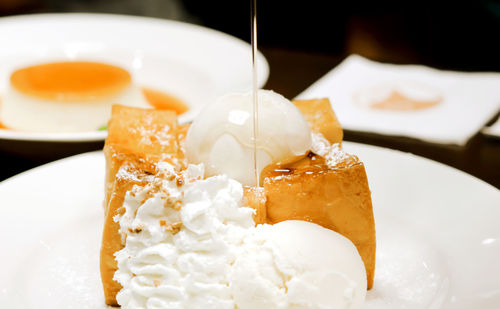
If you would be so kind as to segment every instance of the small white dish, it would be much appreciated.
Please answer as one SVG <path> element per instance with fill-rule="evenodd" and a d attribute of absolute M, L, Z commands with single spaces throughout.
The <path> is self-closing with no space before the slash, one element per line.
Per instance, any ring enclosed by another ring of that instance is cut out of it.
<path fill-rule="evenodd" d="M 17 68 L 43 62 L 73 60 L 100 61 L 120 66 L 129 70 L 136 85 L 160 90 L 178 97 L 190 106 L 190 111 L 180 116 L 179 122 L 189 122 L 204 104 L 227 92 L 249 90 L 252 84 L 251 61 L 251 50 L 249 44 L 229 35 L 200 26 L 173 21 L 142 17 L 102 14 L 40 14 L 0 18 L 0 46 L 5 47 L 0 49 L 0 100 L 7 90 L 10 74 Z M 25 143 L 36 142 L 81 143 L 103 141 L 106 135 L 106 131 L 96 131 L 76 133 L 35 133 L 0 129 L 0 150 L 16 154 L 27 155 L 34 150 Z M 259 86 L 263 86 L 269 76 L 269 65 L 260 52 L 257 56 L 259 68 Z M 42 147 L 37 147 L 36 152 L 44 151 Z M 8 140 L 18 142 L 9 144 Z"/>
<path fill-rule="evenodd" d="M 500 109 L 500 74 L 491 72 L 468 72 L 444 71 L 420 65 L 400 65 L 381 63 L 367 59 L 357 55 L 351 55 L 340 64 L 325 75 L 296 97 L 302 99 L 329 97 L 342 128 L 347 130 L 413 138 L 426 142 L 450 145 L 464 146 Z"/>
<path fill-rule="evenodd" d="M 377 261 L 374 287 L 367 295 L 365 309 L 399 308 L 464 309 L 468 308 L 495 309 L 500 308 L 500 229 L 498 223 L 500 219 L 500 191 L 476 178 L 444 165 L 409 154 L 387 149 L 345 142 L 344 146 L 347 151 L 357 154 L 365 163 L 372 193 L 377 233 Z M 104 159 L 101 151 L 79 155 L 52 163 L 21 174 L 0 183 L 0 231 L 2 247 L 0 258 L 0 308 L 105 308 L 99 269 L 99 253 L 103 220 Z"/>

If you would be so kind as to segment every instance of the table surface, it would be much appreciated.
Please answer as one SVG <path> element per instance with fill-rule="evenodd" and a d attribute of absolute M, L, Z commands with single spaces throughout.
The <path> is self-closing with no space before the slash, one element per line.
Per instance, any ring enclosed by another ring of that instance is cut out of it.
<path fill-rule="evenodd" d="M 500 189 L 500 139 L 493 139 L 478 133 L 464 147 L 429 143 L 410 138 L 387 136 L 363 132 L 344 131 L 344 140 L 390 148 L 411 153 L 437 161 L 464 171 Z M 261 50 L 268 60 L 270 65 L 270 76 L 265 88 L 273 90 L 289 98 L 293 98 L 341 62 L 344 58 L 336 56 L 277 48 L 262 47 Z M 18 173 L 48 162 L 54 158 L 25 159 L 15 155 L 0 152 L 0 181 Z M 82 147 L 73 147 L 58 157 L 68 156 L 79 152 L 102 149 L 103 143 L 93 143 Z"/>

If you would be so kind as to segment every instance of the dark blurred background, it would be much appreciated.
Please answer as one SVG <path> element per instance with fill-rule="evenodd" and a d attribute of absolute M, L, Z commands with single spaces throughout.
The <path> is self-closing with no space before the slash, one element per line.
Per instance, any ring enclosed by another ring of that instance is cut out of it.
<path fill-rule="evenodd" d="M 420 63 L 440 68 L 459 70 L 500 71 L 500 0 L 452 1 L 299 1 L 259 0 L 258 5 L 259 29 L 259 44 L 264 49 L 284 48 L 301 52 L 313 52 L 342 57 L 354 52 L 375 60 L 399 63 Z M 203 25 L 249 40 L 250 0 L 215 0 L 211 1 L 189 0 L 0 0 L 0 15 L 53 12 L 95 12 L 139 15 L 180 20 Z"/>

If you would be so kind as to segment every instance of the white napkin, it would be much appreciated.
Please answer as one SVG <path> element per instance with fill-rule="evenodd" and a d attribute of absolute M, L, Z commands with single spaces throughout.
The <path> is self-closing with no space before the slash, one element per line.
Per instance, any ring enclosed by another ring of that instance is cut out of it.
<path fill-rule="evenodd" d="M 500 117 L 494 124 L 488 127 L 483 128 L 482 132 L 487 135 L 495 137 L 500 138 Z"/>
<path fill-rule="evenodd" d="M 468 73 L 436 70 L 425 66 L 381 64 L 353 54 L 299 95 L 296 99 L 306 99 L 328 97 L 343 128 L 350 130 L 411 137 L 427 141 L 439 143 L 463 145 L 488 122 L 500 108 L 500 73 Z M 436 104 L 433 106 L 416 110 L 377 109 L 370 106 L 391 96 L 397 99 L 403 95 L 403 103 L 416 104 L 420 106 Z"/>

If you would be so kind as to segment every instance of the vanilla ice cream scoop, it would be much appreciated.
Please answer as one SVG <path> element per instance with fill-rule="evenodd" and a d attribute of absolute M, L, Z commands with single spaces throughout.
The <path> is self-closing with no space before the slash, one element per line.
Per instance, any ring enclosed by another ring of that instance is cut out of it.
<path fill-rule="evenodd" d="M 195 164 L 204 163 L 206 170 L 206 177 L 221 174 L 225 174 L 245 185 L 255 185 L 253 127 L 253 105 L 252 94 L 249 92 L 244 94 L 238 93 L 226 95 L 204 108 L 193 122 L 186 138 L 186 152 L 188 161 Z M 267 90 L 259 90 L 258 95 L 258 134 L 256 142 L 257 146 L 257 168 L 259 176 L 264 167 L 270 164 L 287 162 L 304 155 L 311 149 L 311 132 L 308 124 L 298 109 L 288 100 L 275 92 Z"/>
<path fill-rule="evenodd" d="M 353 243 L 338 233 L 310 222 L 289 220 L 273 225 L 261 225 L 246 239 L 243 251 L 234 262 L 231 284 L 234 301 L 238 308 L 323 308 L 356 309 L 363 307 L 367 285 L 365 268 L 362 260 Z"/>

